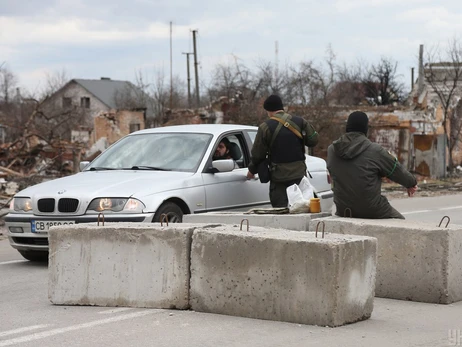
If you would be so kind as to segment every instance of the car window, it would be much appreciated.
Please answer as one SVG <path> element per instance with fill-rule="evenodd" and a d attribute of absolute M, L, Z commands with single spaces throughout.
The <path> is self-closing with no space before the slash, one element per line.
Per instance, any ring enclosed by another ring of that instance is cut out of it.
<path fill-rule="evenodd" d="M 242 134 L 231 134 L 220 138 L 220 139 L 215 147 L 216 148 L 221 141 L 226 138 L 230 143 L 230 151 L 232 155 L 231 154 L 232 157 L 240 168 L 247 167 L 247 162 L 245 154 L 243 147 L 243 139 Z"/>
<path fill-rule="evenodd" d="M 180 171 L 195 172 L 200 163 L 213 135 L 206 134 L 190 133 L 152 133 L 128 136 L 122 139 L 105 151 L 86 168 L 85 171 L 93 168 L 118 169 L 130 169 L 136 167 L 146 169 L 153 169 L 173 171 Z"/>
<path fill-rule="evenodd" d="M 247 133 L 249 136 L 252 143 L 253 146 L 257 133 L 257 131 L 247 131 Z"/>

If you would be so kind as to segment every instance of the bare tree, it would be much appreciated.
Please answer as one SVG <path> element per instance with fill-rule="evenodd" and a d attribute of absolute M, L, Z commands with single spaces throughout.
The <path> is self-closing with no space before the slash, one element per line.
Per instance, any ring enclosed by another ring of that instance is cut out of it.
<path fill-rule="evenodd" d="M 368 68 L 365 75 L 362 79 L 362 83 L 365 89 L 366 98 L 367 96 L 375 105 L 387 105 L 400 102 L 404 99 L 404 84 L 400 81 L 400 77 L 397 72 L 398 63 L 389 58 L 382 57 L 379 63 Z"/>
<path fill-rule="evenodd" d="M 310 61 L 301 62 L 298 66 L 291 67 L 285 90 L 286 94 L 286 99 L 292 103 L 298 104 L 303 106 L 310 105 L 328 105 L 330 101 L 330 97 L 332 89 L 336 82 L 335 67 L 335 61 L 336 57 L 330 45 L 326 49 L 326 58 L 321 64 Z"/>
<path fill-rule="evenodd" d="M 261 108 L 260 101 L 263 96 L 267 95 L 267 90 L 271 88 L 271 84 L 274 80 L 270 63 L 260 61 L 257 70 L 256 75 L 234 55 L 234 64 L 218 64 L 213 71 L 210 85 L 207 89 L 211 103 L 214 104 L 225 98 L 222 106 L 226 109 L 224 123 L 256 124 L 260 121 L 263 115 Z"/>
<path fill-rule="evenodd" d="M 450 151 L 453 152 L 456 150 L 460 150 L 461 148 L 462 125 L 462 98 L 458 97 L 457 105 L 454 109 L 454 113 L 451 117 L 451 129 L 450 133 L 451 141 L 451 147 Z M 453 163 L 455 167 L 456 163 Z M 461 163 L 457 163 L 460 165 Z"/>
<path fill-rule="evenodd" d="M 234 64 L 218 64 L 213 71 L 209 88 L 209 95 L 211 100 L 224 96 L 231 98 L 238 96 L 247 100 L 254 100 L 257 95 L 264 89 L 264 80 L 269 81 L 271 78 L 264 78 L 271 74 L 272 67 L 269 66 L 265 63 L 258 67 L 256 75 L 247 66 L 242 63 L 238 57 L 233 55 L 234 60 Z M 266 76 L 264 77 L 260 76 L 259 73 Z"/>
<path fill-rule="evenodd" d="M 307 61 L 299 64 L 299 66 L 291 67 L 290 69 L 290 73 L 287 85 L 287 92 L 286 96 L 287 102 L 299 104 L 305 106 L 311 103 L 315 98 L 312 92 L 317 90 L 313 86 L 313 77 L 315 68 L 313 62 Z"/>
<path fill-rule="evenodd" d="M 46 96 L 50 96 L 52 95 L 64 86 L 70 79 L 66 70 L 62 68 L 62 70 L 51 72 L 53 73 L 46 73 L 46 80 L 42 98 L 45 98 Z"/>
<path fill-rule="evenodd" d="M 320 105 L 322 104 L 327 105 L 328 101 L 328 92 L 334 80 L 329 77 L 330 73 L 326 74 L 320 67 L 316 67 L 313 62 L 301 62 L 298 68 L 292 68 L 291 74 L 289 78 L 287 91 L 288 91 L 286 99 L 296 103 L 300 103 L 302 105 Z"/>
<path fill-rule="evenodd" d="M 12 141 L 20 136 L 22 132 L 21 129 L 23 126 L 27 116 L 32 110 L 30 103 L 24 103 L 17 84 L 18 79 L 15 74 L 7 68 L 5 64 L 0 65 L 0 110 L 1 136 L 3 142 L 8 142 Z"/>
<path fill-rule="evenodd" d="M 166 82 L 166 77 L 163 70 L 157 70 L 155 74 L 154 80 L 149 84 L 147 90 L 149 95 L 152 99 L 153 113 L 154 111 L 155 126 L 169 122 L 172 110 L 170 110 L 170 92 L 172 92 L 172 108 L 184 108 L 187 104 L 187 98 L 185 95 L 185 85 L 181 79 L 177 76 L 173 76 L 172 85 L 170 88 L 170 83 Z"/>
<path fill-rule="evenodd" d="M 152 111 L 153 107 L 152 101 L 150 97 L 147 92 L 149 85 L 145 83 L 141 72 L 137 72 L 135 79 L 135 84 L 127 82 L 122 89 L 117 89 L 114 93 L 113 98 L 117 109 L 121 110 L 140 111 L 144 112 L 145 118 L 147 123 L 153 123 L 154 119 L 148 119 L 153 117 Z M 148 124 L 146 124 L 146 127 L 149 127 Z"/>
<path fill-rule="evenodd" d="M 350 106 L 354 106 L 358 105 L 365 100 L 365 91 L 362 83 L 363 67 L 367 65 L 363 61 L 359 61 L 355 64 L 348 65 L 346 64 L 336 66 L 336 81 L 334 86 L 332 86 L 330 96 L 330 103 L 334 105 Z"/>
<path fill-rule="evenodd" d="M 56 152 L 62 152 L 64 140 L 70 140 L 72 130 L 79 127 L 86 122 L 86 110 L 79 105 L 63 107 L 60 96 L 51 101 L 49 97 L 38 98 L 19 92 L 19 88 L 16 89 L 15 97 L 12 97 L 16 87 L 17 77 L 3 66 L 1 70 L 0 107 L 0 121 L 2 128 L 2 139 L 5 144 L 2 156 L 7 162 L 9 168 L 15 167 L 16 170 L 28 173 L 35 168 L 35 164 L 40 160 L 43 148 L 48 145 Z M 63 158 L 59 154 L 51 164 L 58 170 L 62 168 Z M 58 90 L 61 85 L 56 85 L 52 90 Z M 50 81 L 49 88 L 54 87 Z"/>
<path fill-rule="evenodd" d="M 187 99 L 184 92 L 186 86 L 178 76 L 173 76 L 171 89 L 170 84 L 166 82 L 166 78 L 163 70 L 156 70 L 154 74 L 155 78 L 151 81 L 141 71 L 137 71 L 135 75 L 135 80 L 134 84 L 128 83 L 124 89 L 116 92 L 114 96 L 116 105 L 119 109 L 136 110 L 142 110 L 146 112 L 147 117 L 146 122 L 146 127 L 153 127 L 161 125 L 168 122 L 171 113 L 170 106 L 170 93 L 172 93 L 172 105 L 174 109 L 186 107 L 187 103 Z"/>
<path fill-rule="evenodd" d="M 64 70 L 47 75 L 46 86 L 41 97 L 21 95 L 17 89 L 16 94 L 17 97 L 13 100 L 7 94 L 11 95 L 11 91 L 16 84 L 17 79 L 13 73 L 8 70 L 1 80 L 6 81 L 2 85 L 4 105 L 3 109 L 6 116 L 5 123 L 8 128 L 8 136 L 7 140 L 11 141 L 18 138 L 36 136 L 50 144 L 54 142 L 57 138 L 65 140 L 69 140 L 71 131 L 73 127 L 84 124 L 84 120 L 81 116 L 86 112 L 78 106 L 62 108 L 61 100 L 57 100 L 46 108 L 45 104 L 49 101 L 49 95 L 53 94 L 61 88 L 67 81 L 66 73 Z"/>
<path fill-rule="evenodd" d="M 11 70 L 6 67 L 4 62 L 0 68 L 0 102 L 7 104 L 13 101 L 12 98 L 15 94 L 16 89 L 18 80 Z"/>
<path fill-rule="evenodd" d="M 278 68 L 278 74 L 275 73 L 276 68 L 273 62 L 268 61 L 264 60 L 259 60 L 256 65 L 257 69 L 254 78 L 254 82 L 258 89 L 259 93 L 263 95 L 267 95 L 274 94 L 283 95 L 287 83 L 286 76 L 283 68 L 282 70 Z"/>
<path fill-rule="evenodd" d="M 453 151 L 460 140 L 460 114 L 456 112 L 456 108 L 459 103 L 462 92 L 461 84 L 462 82 L 462 47 L 460 42 L 457 38 L 453 38 L 449 43 L 448 48 L 443 52 L 436 47 L 430 49 L 427 55 L 427 61 L 424 70 L 425 79 L 438 99 L 443 111 L 443 119 L 442 123 L 447 140 L 447 147 L 449 154 L 449 171 L 452 171 L 454 167 L 453 156 Z"/>

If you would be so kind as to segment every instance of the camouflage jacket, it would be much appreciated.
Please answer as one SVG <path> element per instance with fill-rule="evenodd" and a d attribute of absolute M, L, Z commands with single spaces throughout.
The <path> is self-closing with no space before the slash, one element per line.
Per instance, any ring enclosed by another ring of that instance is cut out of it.
<path fill-rule="evenodd" d="M 279 121 L 269 119 L 260 125 L 251 152 L 252 157 L 248 168 L 251 173 L 255 174 L 260 163 L 265 159 L 269 152 L 273 136 L 272 130 Z M 301 178 L 306 175 L 307 168 L 305 160 L 285 161 L 272 162 L 271 175 L 271 180 L 277 182 L 283 182 Z M 310 123 L 300 117 L 292 116 L 286 113 L 276 113 L 275 117 L 281 118 L 286 115 L 291 120 L 296 121 L 302 125 L 300 128 L 303 138 L 303 145 L 301 140 L 296 144 L 297 148 L 280 148 L 288 153 L 295 150 L 302 150 L 304 155 L 305 150 L 304 146 L 313 147 L 318 143 L 318 134 Z M 291 136 L 298 137 L 287 128 L 282 127 L 276 137 Z M 281 146 L 284 144 L 279 144 L 276 140 L 273 146 Z"/>

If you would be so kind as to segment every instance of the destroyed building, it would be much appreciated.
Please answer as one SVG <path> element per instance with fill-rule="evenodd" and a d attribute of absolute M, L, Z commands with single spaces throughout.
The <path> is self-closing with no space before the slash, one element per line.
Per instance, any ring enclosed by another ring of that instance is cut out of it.
<path fill-rule="evenodd" d="M 46 175 L 50 177 L 57 177 L 78 171 L 78 162 L 89 157 L 94 158 L 97 154 L 122 137 L 134 131 L 146 128 L 146 123 L 153 117 L 152 108 L 152 100 L 138 88 L 129 82 L 112 80 L 108 78 L 96 80 L 72 79 L 57 91 L 43 100 L 22 99 L 14 105 L 15 109 L 7 115 L 1 115 L 2 144 L 0 150 L 0 161 L 1 171 L 18 178 Z M 22 121 L 14 123 L 10 121 L 16 119 L 11 116 L 22 117 Z M 16 132 L 11 137 L 9 132 Z"/>
<path fill-rule="evenodd" d="M 82 149 L 83 157 L 93 156 L 122 137 L 132 132 L 145 128 L 148 121 L 152 121 L 153 117 L 152 100 L 140 89 L 127 81 L 118 81 L 103 77 L 99 80 L 79 79 L 72 79 L 56 92 L 45 100 L 41 106 L 44 113 L 49 114 L 67 112 L 77 121 L 64 133 L 63 140 L 67 141 L 75 147 Z M 95 144 L 99 144 L 98 148 L 92 148 Z M 104 146 L 100 147 L 102 142 Z"/>

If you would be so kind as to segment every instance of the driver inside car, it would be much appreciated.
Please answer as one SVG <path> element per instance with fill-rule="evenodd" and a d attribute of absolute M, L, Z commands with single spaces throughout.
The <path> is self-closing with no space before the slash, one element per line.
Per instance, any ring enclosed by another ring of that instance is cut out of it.
<path fill-rule="evenodd" d="M 213 160 L 232 159 L 229 148 L 230 146 L 230 142 L 227 138 L 223 138 L 219 143 L 217 147 L 213 156 Z"/>
<path fill-rule="evenodd" d="M 224 137 L 219 143 L 217 147 L 213 156 L 213 160 L 215 161 L 216 160 L 231 159 L 233 160 L 235 164 L 235 168 L 239 168 L 239 166 L 236 162 L 236 161 L 241 155 L 239 147 L 234 143 L 230 142 L 228 138 Z"/>

